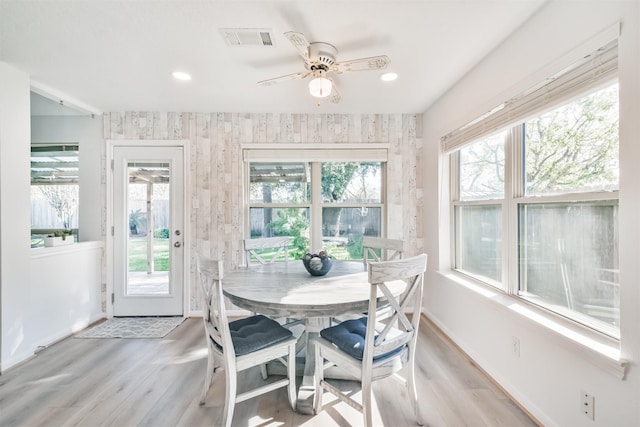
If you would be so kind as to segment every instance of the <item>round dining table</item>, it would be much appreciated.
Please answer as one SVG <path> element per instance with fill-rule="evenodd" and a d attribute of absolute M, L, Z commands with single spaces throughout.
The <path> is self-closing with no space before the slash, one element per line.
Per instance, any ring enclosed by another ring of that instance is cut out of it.
<path fill-rule="evenodd" d="M 370 285 L 368 281 L 368 274 L 362 261 L 335 261 L 332 270 L 325 276 L 311 276 L 304 267 L 302 261 L 290 261 L 260 265 L 234 271 L 224 276 L 222 280 L 223 294 L 235 305 L 241 308 L 275 318 L 290 318 L 303 319 L 305 328 L 303 338 L 305 357 L 303 379 L 298 393 L 297 412 L 311 414 L 315 389 L 314 378 L 315 358 L 314 343 L 322 329 L 330 325 L 330 317 L 367 312 L 369 303 Z M 404 281 L 386 283 L 393 295 L 399 295 L 407 286 Z"/>

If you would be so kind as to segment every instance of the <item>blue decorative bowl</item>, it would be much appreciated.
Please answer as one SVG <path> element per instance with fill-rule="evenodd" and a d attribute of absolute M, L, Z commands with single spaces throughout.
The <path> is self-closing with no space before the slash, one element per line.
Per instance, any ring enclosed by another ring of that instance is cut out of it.
<path fill-rule="evenodd" d="M 333 265 L 334 259 L 329 256 L 320 257 L 320 256 L 316 254 L 311 254 L 309 253 L 304 256 L 302 260 L 305 267 L 308 272 L 313 276 L 323 276 L 327 274 L 331 269 Z"/>

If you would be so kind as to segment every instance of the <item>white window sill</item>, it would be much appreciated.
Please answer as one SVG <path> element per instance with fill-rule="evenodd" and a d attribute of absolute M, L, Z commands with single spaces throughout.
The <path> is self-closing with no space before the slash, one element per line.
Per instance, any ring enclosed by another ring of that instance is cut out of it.
<path fill-rule="evenodd" d="M 87 241 L 85 242 L 78 242 L 74 244 L 50 247 L 45 247 L 31 248 L 31 258 L 38 258 L 54 256 L 61 254 L 83 251 L 102 248 L 102 241 Z"/>
<path fill-rule="evenodd" d="M 628 362 L 621 358 L 620 345 L 619 341 L 615 339 L 547 311 L 523 300 L 492 289 L 488 286 L 476 282 L 452 271 L 437 271 L 439 275 L 478 294 L 483 296 L 507 310 L 516 313 L 531 322 L 550 332 L 549 336 L 555 339 L 558 344 L 567 348 L 571 351 L 577 352 L 594 365 L 621 379 L 625 378 Z"/>

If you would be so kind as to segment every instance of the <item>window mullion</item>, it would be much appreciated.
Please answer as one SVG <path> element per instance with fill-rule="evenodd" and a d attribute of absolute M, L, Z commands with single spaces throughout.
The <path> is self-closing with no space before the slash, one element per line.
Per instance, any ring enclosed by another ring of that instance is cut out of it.
<path fill-rule="evenodd" d="M 451 242 L 456 242 L 456 234 L 458 226 L 456 204 L 459 200 L 460 191 L 459 190 L 459 161 L 460 155 L 458 150 L 449 156 L 449 172 L 450 180 L 449 184 L 450 204 L 450 235 L 449 237 Z M 450 245 L 450 265 L 452 269 L 457 269 L 456 261 L 459 257 L 460 253 L 460 244 L 454 243 Z"/>
<path fill-rule="evenodd" d="M 322 193 L 321 178 L 322 180 L 321 166 L 321 162 L 311 162 L 311 201 L 310 224 L 310 236 L 309 249 L 312 251 L 318 250 L 322 248 Z"/>
<path fill-rule="evenodd" d="M 389 176 L 387 173 L 387 162 L 381 162 L 381 198 L 380 200 L 382 204 L 381 209 L 381 222 L 380 233 L 381 237 L 385 237 L 388 238 L 388 198 Z"/>
<path fill-rule="evenodd" d="M 459 169 L 460 155 L 458 150 L 449 156 L 450 162 L 449 168 L 450 180 L 450 193 L 452 202 L 459 201 L 460 199 L 459 183 L 460 179 L 459 174 Z"/>
<path fill-rule="evenodd" d="M 503 224 L 505 224 L 505 242 L 504 247 L 506 256 L 503 259 L 504 265 L 505 291 L 510 294 L 517 295 L 518 291 L 519 278 L 518 259 L 519 255 L 518 236 L 518 205 L 517 200 L 524 195 L 524 187 L 525 183 L 524 174 L 524 160 L 523 139 L 524 125 L 519 125 L 511 128 L 507 134 L 505 158 L 507 159 L 505 167 L 505 174 L 508 179 L 505 179 L 506 186 L 505 191 L 505 216 Z"/>

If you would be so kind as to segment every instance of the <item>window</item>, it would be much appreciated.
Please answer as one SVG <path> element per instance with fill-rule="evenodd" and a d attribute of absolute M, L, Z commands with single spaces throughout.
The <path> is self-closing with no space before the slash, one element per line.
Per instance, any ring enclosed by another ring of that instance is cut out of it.
<path fill-rule="evenodd" d="M 619 329 L 618 246 L 617 213 L 618 209 L 618 84 L 594 91 L 566 105 L 535 117 L 524 124 L 523 160 L 524 164 L 524 196 L 518 204 L 519 295 L 553 310 L 577 318 L 588 317 L 587 321 L 604 330 Z"/>
<path fill-rule="evenodd" d="M 309 241 L 309 233 L 311 198 L 311 165 L 307 162 L 283 163 L 271 162 L 267 163 L 249 163 L 249 229 L 251 238 L 279 236 L 291 236 L 293 248 L 289 254 L 294 258 L 301 259 Z"/>
<path fill-rule="evenodd" d="M 456 229 L 455 234 L 456 247 L 455 258 L 456 269 L 481 277 L 494 286 L 500 286 L 502 257 L 502 214 L 504 195 L 505 163 L 504 144 L 505 132 L 479 141 L 460 150 L 459 157 L 459 180 L 459 201 L 454 207 Z"/>
<path fill-rule="evenodd" d="M 321 166 L 322 212 L 322 236 L 323 246 L 329 248 L 332 255 L 340 259 L 363 259 L 363 248 L 362 244 L 363 236 L 371 236 L 380 237 L 382 232 L 382 166 L 380 162 L 323 162 Z"/>
<path fill-rule="evenodd" d="M 358 161 L 354 162 L 336 161 L 249 162 L 249 233 L 252 238 L 278 236 L 289 236 L 293 238 L 290 254 L 294 259 L 300 259 L 309 250 L 315 251 L 323 248 L 329 250 L 331 255 L 339 259 L 362 259 L 362 239 L 364 235 L 381 236 L 383 231 L 383 161 Z"/>
<path fill-rule="evenodd" d="M 612 336 L 619 337 L 618 238 L 618 119 L 617 44 L 611 43 L 590 56 L 589 60 L 568 69 L 534 89 L 500 106 L 486 115 L 443 138 L 443 148 L 450 156 L 452 231 L 452 262 L 454 269 L 503 291 Z"/>
<path fill-rule="evenodd" d="M 78 223 L 79 178 L 78 144 L 32 144 L 31 149 L 31 247 L 44 246 L 44 236 L 57 234 L 72 233 L 77 234 Z"/>

